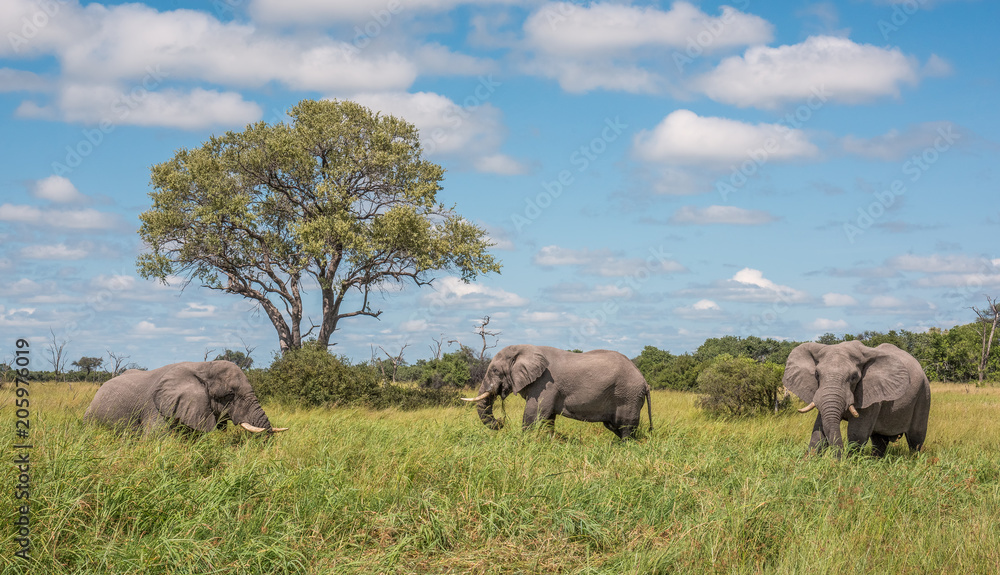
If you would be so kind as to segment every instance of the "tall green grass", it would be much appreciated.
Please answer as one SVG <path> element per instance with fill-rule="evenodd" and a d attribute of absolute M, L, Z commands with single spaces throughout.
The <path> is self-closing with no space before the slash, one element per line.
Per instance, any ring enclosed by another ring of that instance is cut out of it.
<path fill-rule="evenodd" d="M 123 437 L 80 420 L 97 386 L 32 383 L 33 560 L 29 565 L 14 557 L 13 536 L 4 536 L 0 566 L 3 573 L 832 573 L 997 573 L 1000 557 L 1000 392 L 934 384 L 931 425 L 924 454 L 910 456 L 903 440 L 891 446 L 886 459 L 803 457 L 814 417 L 793 415 L 733 421 L 706 418 L 694 405 L 695 395 L 670 392 L 653 392 L 654 432 L 624 445 L 601 426 L 557 418 L 555 436 L 520 432 L 521 405 L 516 397 L 507 401 L 508 427 L 497 433 L 483 428 L 471 406 L 413 411 L 342 409 L 297 410 L 265 405 L 272 422 L 292 429 L 266 442 L 231 430 L 198 437 Z M 6 464 L 0 482 L 7 487 L 1 520 L 6 534 L 13 534 L 15 471 Z M 13 429 L 12 394 L 0 390 L 4 429 Z M 12 454 L 13 432 L 0 437 L 5 453 Z"/>

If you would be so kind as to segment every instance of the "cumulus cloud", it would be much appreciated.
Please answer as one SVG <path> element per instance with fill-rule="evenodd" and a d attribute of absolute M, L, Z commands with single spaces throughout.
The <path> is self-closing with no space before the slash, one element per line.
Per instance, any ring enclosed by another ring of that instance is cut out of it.
<path fill-rule="evenodd" d="M 728 6 L 722 7 L 720 17 L 711 17 L 689 2 L 676 2 L 666 11 L 653 7 L 643 7 L 597 2 L 585 7 L 567 2 L 555 2 L 544 5 L 527 18 L 524 24 L 527 43 L 549 53 L 572 57 L 581 53 L 601 54 L 626 51 L 642 46 L 686 47 L 688 43 L 697 41 L 697 35 L 707 32 L 711 35 L 710 41 L 703 42 L 705 51 L 770 42 L 773 26 L 760 17 L 743 13 Z"/>
<path fill-rule="evenodd" d="M 659 193 L 677 195 L 698 193 L 714 189 L 713 182 L 720 177 L 733 172 L 735 166 L 751 165 L 754 171 L 773 163 L 810 159 L 819 156 L 819 148 L 811 142 L 803 131 L 780 124 L 759 123 L 753 124 L 720 117 L 700 116 L 689 110 L 681 109 L 670 113 L 651 130 L 641 130 L 633 137 L 632 154 L 641 161 L 654 180 L 653 189 Z"/>
<path fill-rule="evenodd" d="M 763 271 L 750 268 L 743 268 L 730 279 L 717 281 L 711 285 L 682 290 L 677 295 L 688 297 L 708 297 L 730 301 L 765 303 L 783 302 L 788 303 L 798 303 L 808 301 L 809 297 L 806 292 L 787 286 L 778 284 L 764 277 Z"/>
<path fill-rule="evenodd" d="M 726 58 L 712 71 L 696 79 L 692 85 L 714 100 L 735 106 L 774 109 L 790 102 L 804 102 L 812 98 L 820 104 L 827 100 L 845 103 L 860 103 L 887 96 L 899 96 L 902 85 L 916 85 L 921 77 L 921 67 L 916 58 L 904 54 L 897 48 L 886 48 L 856 43 L 846 38 L 833 36 L 811 36 L 801 43 L 776 47 L 752 46 L 743 55 Z"/>
<path fill-rule="evenodd" d="M 459 278 L 450 276 L 438 279 L 433 283 L 434 293 L 424 297 L 425 304 L 432 306 L 446 306 L 450 308 L 461 308 L 488 309 L 500 307 L 522 307 L 528 304 L 529 300 L 519 295 L 502 289 L 475 283 L 465 283 Z"/>
<path fill-rule="evenodd" d="M 725 166 L 748 158 L 751 152 L 765 151 L 769 161 L 793 159 L 818 155 L 818 148 L 809 142 L 802 131 L 777 124 L 752 124 L 719 117 L 702 117 L 689 110 L 680 109 L 670 113 L 651 131 L 640 131 L 634 138 L 634 151 L 637 157 L 648 162 L 667 162 L 671 164 Z"/>
<path fill-rule="evenodd" d="M 640 62 L 643 53 L 652 50 L 657 63 L 649 68 L 662 69 L 662 63 L 689 46 L 696 46 L 704 53 L 767 42 L 772 38 L 772 26 L 762 18 L 744 13 L 727 6 L 723 7 L 719 16 L 710 16 L 688 2 L 675 2 L 669 10 L 600 2 L 582 6 L 566 2 L 550 2 L 540 7 L 527 18 L 524 24 L 525 45 L 535 56 L 524 65 L 529 73 L 556 79 L 564 90 L 578 92 L 602 89 L 639 93 L 662 92 L 669 81 L 658 72 L 652 72 Z"/>
<path fill-rule="evenodd" d="M 467 160 L 475 169 L 484 172 L 506 174 L 524 173 L 525 169 L 518 161 L 498 152 L 506 133 L 502 120 L 502 114 L 499 109 L 488 102 L 477 99 L 475 105 L 467 107 L 457 104 L 446 96 L 427 92 L 411 93 L 367 93 L 355 95 L 354 100 L 376 111 L 394 115 L 413 123 L 419 129 L 422 146 L 429 157 L 449 157 Z M 493 89 L 491 76 L 480 79 L 480 85 Z"/>
<path fill-rule="evenodd" d="M 844 320 L 835 320 L 823 318 L 817 318 L 808 325 L 809 329 L 824 331 L 839 331 L 844 330 L 850 325 Z"/>
<path fill-rule="evenodd" d="M 830 307 L 845 307 L 856 306 L 858 303 L 855 298 L 847 294 L 831 293 L 827 293 L 822 296 L 823 301 L 825 306 Z"/>
<path fill-rule="evenodd" d="M 46 82 L 50 98 L 23 101 L 16 111 L 20 117 L 54 119 L 91 124 L 109 122 L 114 125 L 164 126 L 192 129 L 218 125 L 241 126 L 262 117 L 260 105 L 243 99 L 240 93 L 223 89 L 190 88 L 190 82 L 204 82 L 238 88 L 261 88 L 277 82 L 290 89 L 347 95 L 358 93 L 407 90 L 421 71 L 433 74 L 480 74 L 489 68 L 490 62 L 453 52 L 437 44 L 409 46 L 406 40 L 385 46 L 367 46 L 363 51 L 348 41 L 321 33 L 296 33 L 234 21 L 222 21 L 209 12 L 190 10 L 161 11 L 138 4 L 107 5 L 58 2 L 59 14 L 16 51 L 5 41 L 0 48 L 0 56 L 54 56 L 61 68 L 59 77 Z M 5 1 L 3 21 L 18 22 L 38 12 L 37 4 L 28 0 Z M 29 79 L 24 71 L 12 70 L 0 73 L 0 82 Z M 348 4 L 323 2 L 322 6 Z"/>
<path fill-rule="evenodd" d="M 733 206 L 720 206 L 715 205 L 704 208 L 698 208 L 690 206 L 680 207 L 668 221 L 674 224 L 691 224 L 698 225 L 719 224 L 742 225 L 761 225 L 777 221 L 776 217 L 765 211 L 744 209 Z"/>
<path fill-rule="evenodd" d="M 31 189 L 32 195 L 38 198 L 57 203 L 77 203 L 86 201 L 87 197 L 79 192 L 69 179 L 58 175 L 53 175 L 48 177 L 34 182 Z"/>

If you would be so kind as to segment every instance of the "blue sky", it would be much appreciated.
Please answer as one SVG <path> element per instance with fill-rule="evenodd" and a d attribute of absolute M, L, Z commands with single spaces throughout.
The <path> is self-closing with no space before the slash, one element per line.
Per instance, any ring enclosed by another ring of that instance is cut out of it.
<path fill-rule="evenodd" d="M 569 348 L 611 348 L 633 357 L 647 344 L 679 353 L 696 349 L 706 338 L 731 335 L 807 340 L 827 332 L 952 327 L 975 317 L 968 308 L 1000 293 L 998 178 L 1000 43 L 994 29 L 1000 6 L 986 1 L 855 0 L 848 2 L 592 2 L 417 0 L 243 0 L 80 3 L 76 0 L 6 0 L 0 7 L 0 118 L 5 143 L 0 180 L 0 322 L 10 357 L 16 337 L 32 340 L 36 370 L 50 368 L 41 358 L 51 328 L 72 359 L 115 351 L 146 367 L 202 358 L 208 350 L 255 348 L 254 358 L 265 365 L 278 345 L 274 328 L 247 301 L 196 286 L 162 285 L 137 277 L 138 214 L 149 208 L 149 167 L 214 135 L 261 120 L 277 121 L 301 98 L 346 98 L 407 119 L 419 127 L 427 157 L 448 169 L 440 199 L 489 231 L 504 271 L 467 285 L 443 272 L 432 288 L 408 288 L 381 296 L 382 318 L 355 317 L 341 322 L 334 350 L 361 361 L 382 347 L 411 361 L 429 356 L 433 338 L 477 345 L 476 320 L 487 314 L 503 345 L 527 342 Z M 319 319 L 318 293 L 307 294 L 307 314 Z"/>

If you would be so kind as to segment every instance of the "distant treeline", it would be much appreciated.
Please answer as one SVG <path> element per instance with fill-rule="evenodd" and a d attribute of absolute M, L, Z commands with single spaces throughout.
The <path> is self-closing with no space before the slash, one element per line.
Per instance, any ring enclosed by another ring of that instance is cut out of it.
<path fill-rule="evenodd" d="M 935 328 L 919 333 L 906 330 L 891 330 L 887 332 L 867 331 L 857 334 L 824 334 L 815 341 L 827 344 L 858 340 L 871 347 L 886 343 L 894 344 L 917 358 L 931 381 L 954 382 L 977 381 L 982 337 L 975 322 L 945 330 Z M 693 353 L 674 354 L 648 345 L 633 360 L 653 389 L 695 390 L 698 376 L 718 355 L 750 358 L 759 362 L 783 365 L 792 349 L 803 342 L 774 340 L 770 338 L 726 336 L 707 340 Z M 408 382 L 419 387 L 436 389 L 475 386 L 481 381 L 490 360 L 489 356 L 463 345 L 457 350 L 432 359 L 421 359 L 410 365 L 401 357 L 393 359 L 372 359 L 368 364 L 379 378 L 397 382 Z M 111 378 L 111 373 L 105 370 L 77 370 L 57 374 L 52 371 L 31 371 L 30 379 L 42 381 L 85 381 L 104 382 Z M 1000 381 L 1000 346 L 994 346 L 985 370 L 985 380 Z M 252 361 L 249 357 L 240 357 L 243 368 L 249 368 Z"/>
<path fill-rule="evenodd" d="M 867 331 L 857 334 L 836 335 L 829 332 L 816 339 L 818 343 L 831 344 L 857 340 L 872 348 L 887 342 L 908 352 L 919 360 L 930 380 L 945 382 L 966 382 L 978 380 L 978 367 L 982 346 L 982 337 L 975 322 L 945 330 L 933 328 L 925 332 L 913 332 L 906 330 L 891 330 L 887 332 Z M 649 345 L 633 360 L 653 388 L 684 390 L 696 390 L 698 375 L 718 356 L 725 354 L 735 357 L 747 357 L 760 362 L 784 365 L 791 350 L 803 342 L 779 341 L 770 338 L 726 336 L 706 340 L 695 352 L 676 355 Z M 1000 381 L 1000 353 L 995 345 L 986 366 L 986 381 Z"/>

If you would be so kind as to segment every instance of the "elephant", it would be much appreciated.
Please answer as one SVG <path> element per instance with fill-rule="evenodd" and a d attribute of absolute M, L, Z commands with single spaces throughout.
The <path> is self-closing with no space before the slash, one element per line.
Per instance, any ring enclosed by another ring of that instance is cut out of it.
<path fill-rule="evenodd" d="M 131 369 L 109 380 L 100 387 L 84 415 L 84 420 L 124 429 L 140 430 L 147 434 L 167 429 L 184 428 L 204 432 L 226 428 L 228 420 L 251 432 L 281 432 L 288 428 L 274 428 L 260 405 L 246 376 L 235 363 L 219 360 L 208 362 L 184 362 L 171 364 L 149 371 Z"/>
<path fill-rule="evenodd" d="M 849 341 L 831 345 L 810 342 L 801 344 L 792 350 L 787 360 L 783 381 L 783 386 L 809 405 L 798 411 L 805 413 L 814 409 L 819 409 L 809 444 L 810 453 L 831 445 L 841 455 L 843 447 L 840 425 L 842 418 L 847 420 L 848 446 L 864 447 L 871 438 L 873 457 L 883 457 L 888 444 L 905 435 L 911 452 L 920 451 L 926 438 L 931 396 L 929 382 L 919 362 L 910 354 L 891 344 L 884 344 L 871 348 L 858 341 Z"/>
<path fill-rule="evenodd" d="M 639 426 L 643 403 L 646 402 L 652 431 L 652 420 L 649 387 L 644 377 L 628 358 L 616 351 L 600 350 L 578 353 L 545 346 L 525 345 L 511 345 L 500 350 L 491 360 L 477 397 L 462 399 L 477 403 L 478 416 L 489 429 L 498 430 L 504 425 L 493 416 L 493 406 L 497 396 L 503 399 L 512 393 L 519 393 L 526 401 L 523 419 L 523 430 L 541 421 L 553 432 L 555 416 L 561 415 L 581 421 L 599 422 L 622 439 L 629 439 Z"/>

